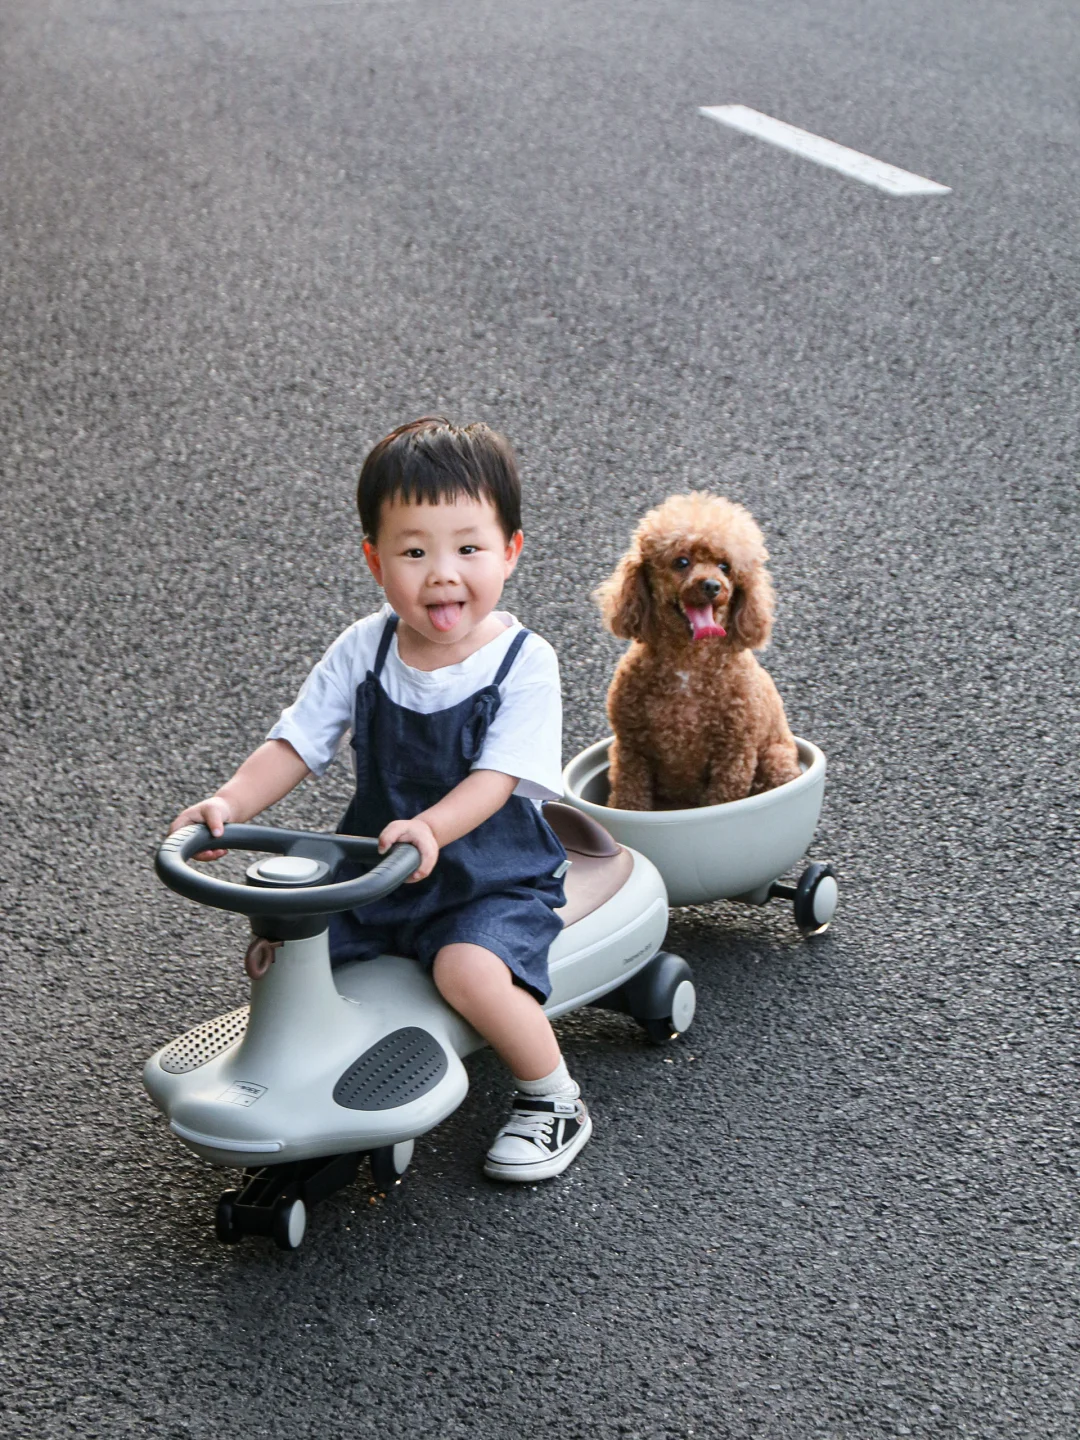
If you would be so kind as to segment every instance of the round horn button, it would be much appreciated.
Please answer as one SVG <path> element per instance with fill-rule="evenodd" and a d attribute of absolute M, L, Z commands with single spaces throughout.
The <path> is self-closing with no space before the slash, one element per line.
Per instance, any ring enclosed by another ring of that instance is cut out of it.
<path fill-rule="evenodd" d="M 250 866 L 247 872 L 248 878 L 256 883 L 272 886 L 301 886 L 313 884 L 328 874 L 329 867 L 321 861 L 301 856 L 271 856 Z"/>

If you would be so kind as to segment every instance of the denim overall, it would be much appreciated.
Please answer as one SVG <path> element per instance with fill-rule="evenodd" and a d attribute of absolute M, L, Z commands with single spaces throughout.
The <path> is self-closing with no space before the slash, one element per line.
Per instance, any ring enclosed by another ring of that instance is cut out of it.
<path fill-rule="evenodd" d="M 553 875 L 566 859 L 565 850 L 532 801 L 512 794 L 503 807 L 472 831 L 442 848 L 433 872 L 422 881 L 404 884 L 383 900 L 331 917 L 330 946 L 334 965 L 387 953 L 411 956 L 430 966 L 441 947 L 458 941 L 478 944 L 500 956 L 518 981 L 542 1001 L 551 993 L 546 954 L 563 925 L 555 910 L 566 903 L 562 882 Z M 399 620 L 391 614 L 384 627 L 374 666 L 357 688 L 352 740 L 356 765 L 356 792 L 338 829 L 342 833 L 376 836 L 394 819 L 410 819 L 442 799 L 470 774 L 501 701 L 499 690 L 530 631 L 517 633 L 492 683 L 456 705 L 427 715 L 396 704 L 385 692 L 379 679 Z"/>

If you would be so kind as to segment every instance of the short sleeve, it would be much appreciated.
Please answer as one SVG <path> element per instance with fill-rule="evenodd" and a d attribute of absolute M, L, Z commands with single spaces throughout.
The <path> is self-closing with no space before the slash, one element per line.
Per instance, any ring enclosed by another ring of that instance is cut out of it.
<path fill-rule="evenodd" d="M 472 768 L 496 770 L 519 778 L 515 794 L 533 800 L 560 799 L 563 793 L 561 774 L 562 742 L 562 709 L 558 659 L 552 647 L 538 636 L 529 636 L 501 688 L 501 706 L 492 720 L 483 747 Z"/>
<path fill-rule="evenodd" d="M 337 638 L 309 673 L 292 705 L 285 709 L 268 734 L 267 739 L 283 739 L 291 745 L 314 774 L 322 776 L 332 761 L 342 737 L 353 721 L 358 626 L 353 626 Z"/>

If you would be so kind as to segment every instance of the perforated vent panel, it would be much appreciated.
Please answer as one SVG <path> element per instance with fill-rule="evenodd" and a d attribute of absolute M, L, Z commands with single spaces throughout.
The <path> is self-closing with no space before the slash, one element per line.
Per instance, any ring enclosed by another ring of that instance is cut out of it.
<path fill-rule="evenodd" d="M 339 1079 L 333 1093 L 334 1101 L 346 1108 L 369 1111 L 387 1110 L 406 1104 L 432 1089 L 447 1071 L 448 1065 L 446 1054 L 440 1045 L 428 1032 L 416 1027 L 406 1027 L 391 1033 L 365 1052 Z"/>
<path fill-rule="evenodd" d="M 173 1074 L 185 1073 L 203 1065 L 227 1049 L 242 1036 L 247 1027 L 249 1007 L 245 1007 L 208 1021 L 179 1037 L 168 1045 L 161 1054 L 159 1062 L 162 1069 Z"/>

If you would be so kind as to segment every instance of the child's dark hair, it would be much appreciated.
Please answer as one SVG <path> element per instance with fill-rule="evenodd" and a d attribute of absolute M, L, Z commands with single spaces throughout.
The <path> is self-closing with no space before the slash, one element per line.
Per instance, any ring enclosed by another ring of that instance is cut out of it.
<path fill-rule="evenodd" d="M 396 428 L 373 447 L 362 465 L 357 490 L 357 503 L 365 537 L 375 543 L 383 505 L 387 500 L 432 504 L 465 496 L 475 500 L 490 500 L 508 541 L 521 527 L 521 501 L 520 482 L 514 452 L 505 437 L 480 422 L 459 429 L 444 418 L 427 416 Z"/>

